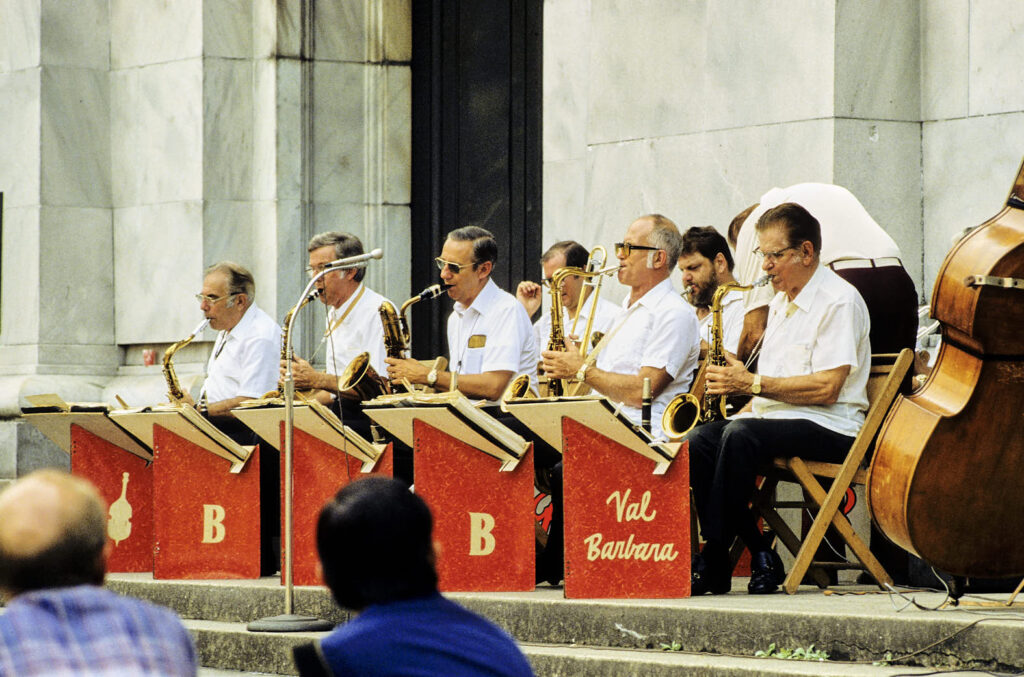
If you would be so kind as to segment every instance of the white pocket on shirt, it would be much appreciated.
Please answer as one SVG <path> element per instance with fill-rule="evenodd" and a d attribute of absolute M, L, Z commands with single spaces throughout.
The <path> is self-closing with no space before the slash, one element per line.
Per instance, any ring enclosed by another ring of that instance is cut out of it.
<path fill-rule="evenodd" d="M 799 375 L 811 373 L 811 350 L 810 346 L 803 344 L 791 344 L 784 349 L 782 363 L 786 375 Z"/>
<path fill-rule="evenodd" d="M 481 373 L 481 369 L 484 357 L 485 348 L 467 348 L 465 354 L 463 362 L 459 371 L 465 374 L 474 374 Z"/>

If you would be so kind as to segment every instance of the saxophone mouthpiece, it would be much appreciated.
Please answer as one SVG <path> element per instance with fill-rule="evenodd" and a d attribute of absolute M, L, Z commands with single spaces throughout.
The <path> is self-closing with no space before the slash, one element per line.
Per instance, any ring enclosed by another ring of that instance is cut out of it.
<path fill-rule="evenodd" d="M 445 292 L 451 285 L 435 284 L 428 287 L 418 294 L 418 298 L 422 300 L 435 298 Z"/>

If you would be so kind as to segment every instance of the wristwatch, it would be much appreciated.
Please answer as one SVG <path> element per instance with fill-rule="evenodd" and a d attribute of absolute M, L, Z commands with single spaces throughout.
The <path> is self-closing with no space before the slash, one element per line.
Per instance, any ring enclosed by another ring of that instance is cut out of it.
<path fill-rule="evenodd" d="M 438 375 L 436 366 L 427 374 L 427 385 L 432 388 L 436 385 L 437 377 Z"/>
<path fill-rule="evenodd" d="M 581 383 L 585 382 L 585 376 L 587 371 L 591 365 L 589 362 L 584 362 L 576 373 L 575 376 L 575 380 Z"/>
<path fill-rule="evenodd" d="M 761 374 L 754 374 L 754 379 L 751 388 L 751 393 L 755 395 L 760 395 L 762 389 L 761 384 Z"/>

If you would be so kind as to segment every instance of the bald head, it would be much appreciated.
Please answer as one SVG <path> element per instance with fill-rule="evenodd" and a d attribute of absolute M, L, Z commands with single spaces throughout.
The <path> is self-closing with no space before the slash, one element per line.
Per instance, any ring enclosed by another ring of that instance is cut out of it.
<path fill-rule="evenodd" d="M 32 473 L 14 483 L 0 495 L 0 589 L 9 595 L 36 589 L 84 584 L 101 584 L 104 576 L 104 549 L 106 542 L 106 506 L 92 483 L 57 470 L 47 469 Z"/>

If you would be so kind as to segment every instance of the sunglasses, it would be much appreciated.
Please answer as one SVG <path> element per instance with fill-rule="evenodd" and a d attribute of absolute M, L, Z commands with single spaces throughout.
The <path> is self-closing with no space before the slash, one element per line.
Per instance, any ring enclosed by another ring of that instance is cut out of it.
<path fill-rule="evenodd" d="M 619 242 L 614 244 L 616 256 L 621 256 L 625 258 L 629 257 L 633 251 L 637 251 L 641 250 L 646 251 L 656 251 L 660 249 L 659 247 L 640 245 L 622 242 Z"/>
<path fill-rule="evenodd" d="M 476 262 L 469 264 L 461 264 L 447 261 L 439 257 L 434 259 L 439 271 L 443 271 L 446 267 L 452 274 L 458 275 L 465 267 L 470 266 L 475 268 L 477 264 Z"/>

